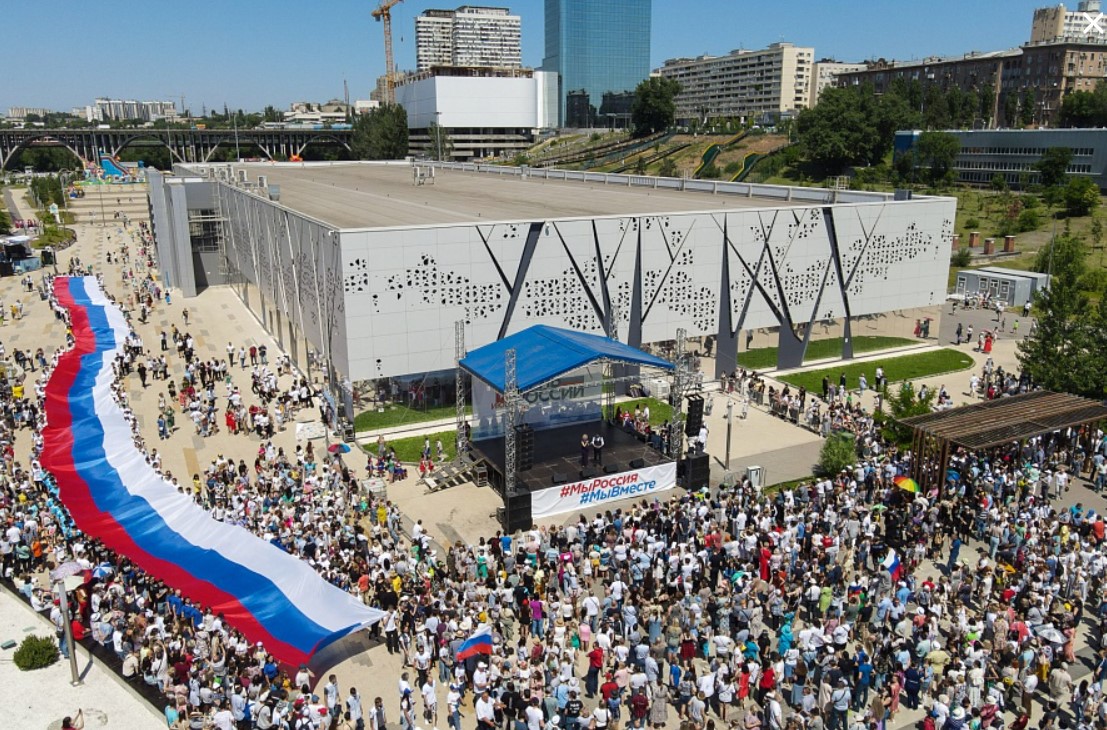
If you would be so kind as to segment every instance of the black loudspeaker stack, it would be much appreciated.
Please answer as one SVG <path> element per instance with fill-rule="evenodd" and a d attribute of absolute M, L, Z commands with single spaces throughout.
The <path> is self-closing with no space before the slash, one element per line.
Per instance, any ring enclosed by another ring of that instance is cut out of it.
<path fill-rule="evenodd" d="M 534 452 L 534 432 L 532 426 L 525 424 L 515 426 L 516 452 L 516 472 L 527 471 L 533 468 Z"/>
<path fill-rule="evenodd" d="M 703 424 L 703 418 L 704 402 L 702 396 L 698 395 L 690 395 L 687 399 L 687 408 L 685 424 L 685 434 L 690 437 L 697 436 Z"/>
<path fill-rule="evenodd" d="M 608 464 L 603 466 L 603 472 L 606 474 L 610 474 L 618 472 L 620 470 L 616 464 Z"/>
<path fill-rule="evenodd" d="M 636 470 L 641 469 L 645 467 L 645 461 L 640 458 L 629 461 L 629 466 L 632 470 Z"/>
<path fill-rule="evenodd" d="M 505 505 L 503 509 L 497 511 L 503 528 L 506 533 L 510 534 L 520 530 L 528 530 L 533 526 L 531 508 L 531 493 L 527 491 L 518 491 L 505 497 Z"/>
<path fill-rule="evenodd" d="M 592 468 L 585 468 L 580 471 L 580 476 L 581 480 L 594 479 L 598 474 L 596 469 Z"/>
<path fill-rule="evenodd" d="M 710 466 L 709 455 L 704 454 L 687 457 L 684 461 L 682 472 L 683 481 L 682 486 L 689 491 L 697 490 L 701 488 L 709 486 L 710 472 Z"/>

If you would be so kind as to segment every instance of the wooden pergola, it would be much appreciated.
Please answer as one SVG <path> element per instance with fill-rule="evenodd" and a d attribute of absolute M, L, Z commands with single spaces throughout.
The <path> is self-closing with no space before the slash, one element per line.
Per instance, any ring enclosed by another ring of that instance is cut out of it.
<path fill-rule="evenodd" d="M 1033 391 L 1027 393 L 903 419 L 900 423 L 912 429 L 912 477 L 924 489 L 943 484 L 953 449 L 957 447 L 978 451 L 1018 442 L 1062 429 L 1107 421 L 1107 401 L 1096 401 L 1078 396 L 1048 391 Z"/>

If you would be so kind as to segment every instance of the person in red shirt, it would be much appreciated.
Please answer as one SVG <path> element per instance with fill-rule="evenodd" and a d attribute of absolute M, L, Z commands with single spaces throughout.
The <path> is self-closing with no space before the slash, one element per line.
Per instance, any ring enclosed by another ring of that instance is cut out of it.
<path fill-rule="evenodd" d="M 585 687 L 586 695 L 589 699 L 593 698 L 598 690 L 598 685 L 599 673 L 603 666 L 604 656 L 604 650 L 600 647 L 596 645 L 588 654 L 589 666 L 585 681 Z"/>
<path fill-rule="evenodd" d="M 605 702 L 609 702 L 614 694 L 619 691 L 619 687 L 613 678 L 613 674 L 609 672 L 606 676 L 606 680 L 600 688 L 600 694 Z"/>
<path fill-rule="evenodd" d="M 765 695 L 769 692 L 775 689 L 775 671 L 772 664 L 767 664 L 758 681 L 758 704 L 764 706 Z"/>

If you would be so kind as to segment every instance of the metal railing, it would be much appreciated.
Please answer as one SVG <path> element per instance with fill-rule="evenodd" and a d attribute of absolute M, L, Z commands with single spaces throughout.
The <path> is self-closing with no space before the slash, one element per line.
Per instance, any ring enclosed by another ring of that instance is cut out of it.
<path fill-rule="evenodd" d="M 752 198 L 759 198 L 784 202 L 812 203 L 819 204 L 889 202 L 894 200 L 894 193 L 883 192 L 772 185 L 753 183 L 649 176 L 643 175 L 566 170 L 555 168 L 536 168 L 474 163 L 420 161 L 415 164 L 437 167 L 441 169 L 511 177 L 584 182 L 615 186 L 703 192 Z"/>

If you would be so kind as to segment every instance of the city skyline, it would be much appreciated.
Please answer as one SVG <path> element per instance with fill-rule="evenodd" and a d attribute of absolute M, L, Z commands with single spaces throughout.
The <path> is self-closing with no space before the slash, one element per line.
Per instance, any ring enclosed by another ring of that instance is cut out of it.
<path fill-rule="evenodd" d="M 192 113 L 224 107 L 259 110 L 268 104 L 283 109 L 296 100 L 322 101 L 343 95 L 343 81 L 348 81 L 351 99 L 367 97 L 384 68 L 382 29 L 369 15 L 376 3 L 369 0 L 330 0 L 328 12 L 304 12 L 305 4 L 287 0 L 244 0 L 231 4 L 199 0 L 184 17 L 160 5 L 121 0 L 110 5 L 72 5 L 52 15 L 26 3 L 4 11 L 12 27 L 32 28 L 50 16 L 51 50 L 27 56 L 35 72 L 9 75 L 0 91 L 0 112 L 11 106 L 43 107 L 61 111 L 91 103 L 97 97 L 183 100 Z M 736 48 L 759 49 L 779 40 L 814 47 L 816 58 L 856 61 L 882 57 L 898 60 L 1008 48 L 1029 40 L 1033 9 L 1051 4 L 1043 0 L 981 0 L 968 7 L 956 0 L 894 4 L 889 0 L 864 0 L 850 4 L 800 0 L 781 5 L 717 0 L 689 0 L 679 3 L 654 0 L 650 68 L 659 68 L 668 58 L 724 54 Z M 406 0 L 392 9 L 397 68 L 415 69 L 415 17 L 427 9 L 453 9 L 465 3 Z M 484 3 L 508 9 L 522 18 L 522 59 L 524 66 L 541 67 L 544 51 L 543 0 Z"/>

